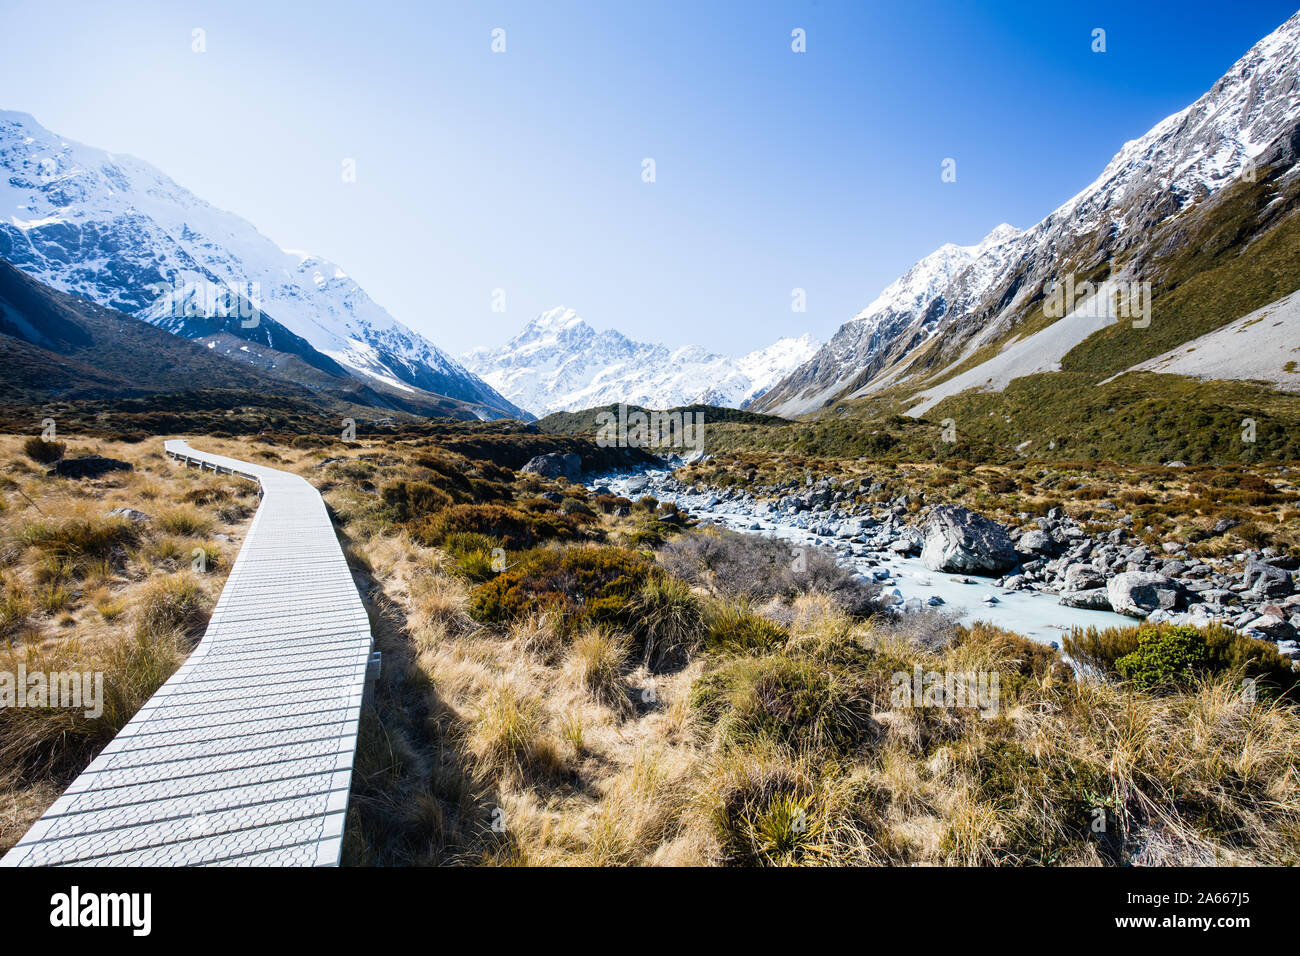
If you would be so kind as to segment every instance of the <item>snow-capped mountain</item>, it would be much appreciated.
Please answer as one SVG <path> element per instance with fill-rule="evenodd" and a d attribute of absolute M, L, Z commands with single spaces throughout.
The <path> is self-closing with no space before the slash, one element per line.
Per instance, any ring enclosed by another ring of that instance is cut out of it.
<path fill-rule="evenodd" d="M 321 371 L 381 383 L 404 392 L 417 390 L 442 394 L 476 406 L 483 417 L 518 416 L 521 412 L 451 357 L 395 319 L 335 264 L 309 254 L 282 250 L 242 218 L 209 205 L 145 162 L 69 141 L 43 128 L 28 114 L 0 110 L 0 257 L 57 289 L 78 294 L 188 337 L 200 338 L 214 331 L 210 317 L 223 310 L 234 315 L 223 330 L 270 348 L 295 355 Z"/>
<path fill-rule="evenodd" d="M 1042 294 L 1045 284 L 1071 273 L 1114 267 L 1124 278 L 1134 278 L 1147 251 L 1144 247 L 1153 230 L 1242 177 L 1248 177 L 1270 145 L 1294 132 L 1300 113 L 1300 19 L 1299 12 L 1249 50 L 1205 95 L 1183 110 L 1163 120 L 1143 136 L 1124 145 L 1096 180 L 1036 225 L 1020 233 L 1003 224 L 974 247 L 944 246 L 918 263 L 836 333 L 815 356 L 755 402 L 754 409 L 789 416 L 812 412 L 837 400 L 917 379 L 920 372 L 933 381 L 984 345 L 1004 342 Z M 909 367 L 916 351 L 928 345 L 921 368 Z M 982 380 L 974 369 L 968 378 Z"/>
<path fill-rule="evenodd" d="M 785 414 L 808 412 L 860 385 L 896 358 L 902 344 L 904 355 L 934 336 L 943 326 L 943 319 L 954 309 L 967 308 L 982 297 L 1002 273 L 1021 233 L 1009 224 L 1001 224 L 975 246 L 946 244 L 918 262 L 845 325 L 810 359 L 756 403 L 760 406 L 773 407 L 778 389 L 783 396 L 799 392 L 799 400 L 781 405 Z"/>
<path fill-rule="evenodd" d="M 615 330 L 595 331 L 572 309 L 560 307 L 539 314 L 520 333 L 499 349 L 478 349 L 463 356 L 466 365 L 513 402 L 539 415 L 621 402 L 655 408 L 666 408 L 698 402 L 740 408 L 812 355 L 817 347 L 808 336 L 782 339 L 768 347 L 737 358 L 715 354 L 695 345 L 671 350 L 664 345 L 635 342 Z"/>

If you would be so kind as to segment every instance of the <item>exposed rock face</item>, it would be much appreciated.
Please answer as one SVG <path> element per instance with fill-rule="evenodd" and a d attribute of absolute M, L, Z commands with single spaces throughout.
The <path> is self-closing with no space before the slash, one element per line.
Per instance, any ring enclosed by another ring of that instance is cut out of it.
<path fill-rule="evenodd" d="M 143 512 L 130 508 L 123 507 L 116 508 L 108 512 L 108 517 L 116 517 L 123 518 L 136 524 L 146 524 L 152 520 L 151 516 Z"/>
<path fill-rule="evenodd" d="M 920 261 L 845 325 L 809 360 L 758 398 L 750 408 L 790 417 L 818 410 L 838 400 L 867 393 L 886 381 L 894 388 L 946 377 L 971 351 L 972 343 L 993 344 L 1028 318 L 1047 282 L 1081 268 L 1082 263 L 1103 263 L 1136 246 L 1144 259 L 1152 250 L 1142 248 L 1159 227 L 1238 181 L 1244 168 L 1265 169 L 1271 164 L 1292 165 L 1300 143 L 1300 102 L 1295 95 L 1295 65 L 1300 47 L 1300 16 L 1294 16 L 1245 54 L 1202 98 L 1123 146 L 1093 183 L 1024 233 L 1001 225 L 975 247 L 944 246 Z M 985 383 L 998 366 L 971 371 L 970 385 Z M 1011 378 L 1052 367 L 1019 363 Z M 908 363 L 928 343 L 925 361 L 909 368 Z M 927 389 L 924 408 L 943 394 Z"/>
<path fill-rule="evenodd" d="M 89 456 L 80 458 L 60 460 L 46 473 L 51 476 L 78 478 L 94 478 L 113 471 L 132 471 L 134 466 L 126 462 L 98 456 Z"/>
<path fill-rule="evenodd" d="M 0 258 L 56 289 L 79 295 L 187 338 L 210 338 L 230 358 L 261 355 L 263 348 L 286 353 L 325 374 L 355 379 L 370 387 L 395 381 L 475 406 L 481 417 L 531 418 L 418 333 L 395 320 L 335 264 L 312 255 L 285 251 L 238 216 L 216 209 L 143 161 L 69 141 L 23 114 L 0 109 L 0 201 L 6 210 L 23 209 L 23 221 L 6 213 L 0 221 Z M 231 339 L 243 341 L 239 347 L 225 348 Z M 214 298 L 232 306 L 218 310 Z M 279 363 L 267 362 L 263 370 L 277 369 Z"/>
<path fill-rule="evenodd" d="M 1160 574 L 1137 571 L 1126 571 L 1110 579 L 1107 583 L 1107 593 L 1113 611 L 1133 617 L 1145 619 L 1151 611 L 1159 609 L 1170 611 L 1177 609 L 1182 600 L 1183 590 L 1177 582 Z"/>
<path fill-rule="evenodd" d="M 943 505 L 935 508 L 927 515 L 921 529 L 926 538 L 921 557 L 927 568 L 937 571 L 995 576 L 1016 566 L 1020 560 L 1008 532 L 1002 525 L 961 506 Z"/>
<path fill-rule="evenodd" d="M 543 477 L 554 478 L 563 477 L 575 482 L 580 479 L 582 468 L 581 457 L 574 453 L 550 453 L 534 457 L 521 468 L 521 472 L 536 474 Z"/>

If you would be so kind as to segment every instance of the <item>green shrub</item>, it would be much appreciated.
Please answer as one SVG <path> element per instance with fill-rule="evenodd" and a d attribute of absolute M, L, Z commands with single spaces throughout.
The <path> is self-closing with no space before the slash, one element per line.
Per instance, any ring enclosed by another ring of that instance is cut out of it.
<path fill-rule="evenodd" d="M 1077 661 L 1102 673 L 1131 680 L 1146 688 L 1183 680 L 1188 674 L 1211 674 L 1237 672 L 1256 681 L 1262 696 L 1277 694 L 1292 695 L 1300 678 L 1272 644 L 1249 637 L 1229 628 L 1215 625 L 1200 629 L 1187 625 L 1143 624 L 1137 626 L 1072 632 L 1064 641 L 1064 650 Z"/>
<path fill-rule="evenodd" d="M 652 520 L 640 525 L 627 534 L 628 543 L 638 548 L 655 549 L 667 542 L 671 538 L 681 533 L 681 529 L 669 523 Z"/>
<path fill-rule="evenodd" d="M 40 464 L 51 464 L 63 458 L 66 450 L 66 443 L 47 441 L 37 436 L 26 438 L 23 446 L 23 450 L 27 457 Z"/>
<path fill-rule="evenodd" d="M 1153 628 L 1139 632 L 1137 648 L 1115 661 L 1115 668 L 1119 674 L 1147 690 L 1189 682 L 1207 666 L 1208 654 L 1204 637 L 1192 628 L 1172 628 L 1162 632 Z"/>
<path fill-rule="evenodd" d="M 399 522 L 405 522 L 438 512 L 453 505 L 452 496 L 446 491 L 428 482 L 411 480 L 399 480 L 387 484 L 381 489 L 380 496 L 383 503 L 391 509 L 394 519 Z"/>
<path fill-rule="evenodd" d="M 413 539 L 426 546 L 440 546 L 449 535 L 465 532 L 486 535 L 499 539 L 509 550 L 524 550 L 546 540 L 572 540 L 581 536 L 577 521 L 573 517 L 559 514 L 538 515 L 500 504 L 464 504 L 452 506 L 409 525 Z"/>
<path fill-rule="evenodd" d="M 606 624 L 633 631 L 636 621 L 635 598 L 653 569 L 647 561 L 636 553 L 613 547 L 594 548 L 538 549 L 525 553 L 514 567 L 476 588 L 471 597 L 470 612 L 478 620 L 489 623 L 505 623 L 542 610 L 557 610 L 567 628 L 581 623 Z"/>

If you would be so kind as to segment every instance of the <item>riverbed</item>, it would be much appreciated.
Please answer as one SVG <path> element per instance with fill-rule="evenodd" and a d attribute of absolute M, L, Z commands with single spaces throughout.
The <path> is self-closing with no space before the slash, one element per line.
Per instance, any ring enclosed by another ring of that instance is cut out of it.
<path fill-rule="evenodd" d="M 671 474 L 668 470 L 650 469 L 644 471 L 601 475 L 587 480 L 588 487 L 607 486 L 612 493 L 635 499 L 648 494 L 662 502 L 671 502 L 700 522 L 719 525 L 738 532 L 778 538 L 799 546 L 814 545 L 833 550 L 839 563 L 880 581 L 883 590 L 908 613 L 935 606 L 966 622 L 984 621 L 1042 643 L 1059 645 L 1062 637 L 1075 628 L 1132 626 L 1135 621 L 1118 613 L 1061 606 L 1055 594 L 1030 590 L 1009 590 L 997 586 L 996 579 L 957 575 L 928 570 L 919 558 L 898 554 L 886 548 L 863 554 L 842 538 L 818 533 L 800 525 L 799 517 L 779 511 L 764 502 L 723 500 L 707 489 L 693 495 L 666 487 Z M 644 478 L 646 487 L 634 490 Z"/>

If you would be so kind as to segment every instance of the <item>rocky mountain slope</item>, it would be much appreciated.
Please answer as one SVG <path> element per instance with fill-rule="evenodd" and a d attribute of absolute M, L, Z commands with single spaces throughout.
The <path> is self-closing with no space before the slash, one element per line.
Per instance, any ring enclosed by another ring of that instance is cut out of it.
<path fill-rule="evenodd" d="M 1097 180 L 1034 226 L 1021 232 L 1002 225 L 974 247 L 945 246 L 921 261 L 846 325 L 811 359 L 753 403 L 756 409 L 786 416 L 813 413 L 841 401 L 890 392 L 897 410 L 925 414 L 945 398 L 970 388 L 1001 389 L 1017 377 L 1055 371 L 1069 352 L 1118 321 L 1117 309 L 1098 323 L 1082 309 L 1064 309 L 1064 317 L 1045 308 L 1047 295 L 1069 276 L 1129 289 L 1150 281 L 1158 313 L 1160 296 L 1191 276 L 1159 272 L 1151 263 L 1190 241 L 1184 220 L 1213 205 L 1218 195 L 1240 186 L 1269 213 L 1243 225 L 1244 232 L 1219 238 L 1214 253 L 1244 249 L 1291 214 L 1293 198 L 1289 195 L 1300 137 L 1300 17 L 1298 13 L 1248 51 L 1202 98 L 1122 147 Z M 1158 329 L 1166 349 L 1208 331 L 1166 324 Z M 1212 232 L 1214 223 L 1203 216 L 1195 227 L 1202 235 Z M 1300 286 L 1289 279 L 1276 291 L 1280 297 Z M 1226 324 L 1250 309 L 1221 315 Z"/>
<path fill-rule="evenodd" d="M 147 163 L 65 140 L 23 113 L 0 111 L 0 257 L 59 290 L 72 292 L 190 338 L 222 337 L 232 358 L 242 354 L 239 347 L 229 348 L 229 336 L 249 342 L 251 351 L 280 353 L 315 371 L 409 393 L 451 397 L 475 409 L 481 417 L 527 417 L 449 355 L 389 315 L 335 264 L 314 256 L 282 250 L 242 218 L 210 206 Z M 274 372 L 275 361 L 260 363 Z"/>
<path fill-rule="evenodd" d="M 55 290 L 36 281 L 7 263 L 0 262 L 0 355 L 5 373 L 0 383 L 0 402 L 26 402 L 53 399 L 88 399 L 192 388 L 197 380 L 216 388 L 257 388 L 284 395 L 308 396 L 307 390 L 258 373 L 218 355 L 199 343 L 185 340 L 125 314 Z"/>
<path fill-rule="evenodd" d="M 177 336 L 140 319 L 47 286 L 0 260 L 0 403 L 13 405 L 20 421 L 26 413 L 17 407 L 96 404 L 112 417 L 136 400 L 137 407 L 177 409 L 197 400 L 210 411 L 220 408 L 297 409 L 301 414 L 362 420 L 408 415 L 471 420 L 481 417 L 463 402 L 411 389 L 397 390 L 377 382 L 366 383 L 341 372 L 337 377 L 304 364 L 293 355 L 259 347 L 229 335 L 211 335 L 200 341 Z"/>
<path fill-rule="evenodd" d="M 464 356 L 464 363 L 512 402 L 540 416 L 558 411 L 572 411 L 619 402 L 660 409 L 696 403 L 741 408 L 813 354 L 817 348 L 809 337 L 784 338 L 766 348 L 736 358 L 715 354 L 694 345 L 674 349 L 658 344 L 636 342 L 614 330 L 596 331 L 572 309 L 561 307 L 540 314 L 509 342 L 497 349 L 478 349 Z"/>

